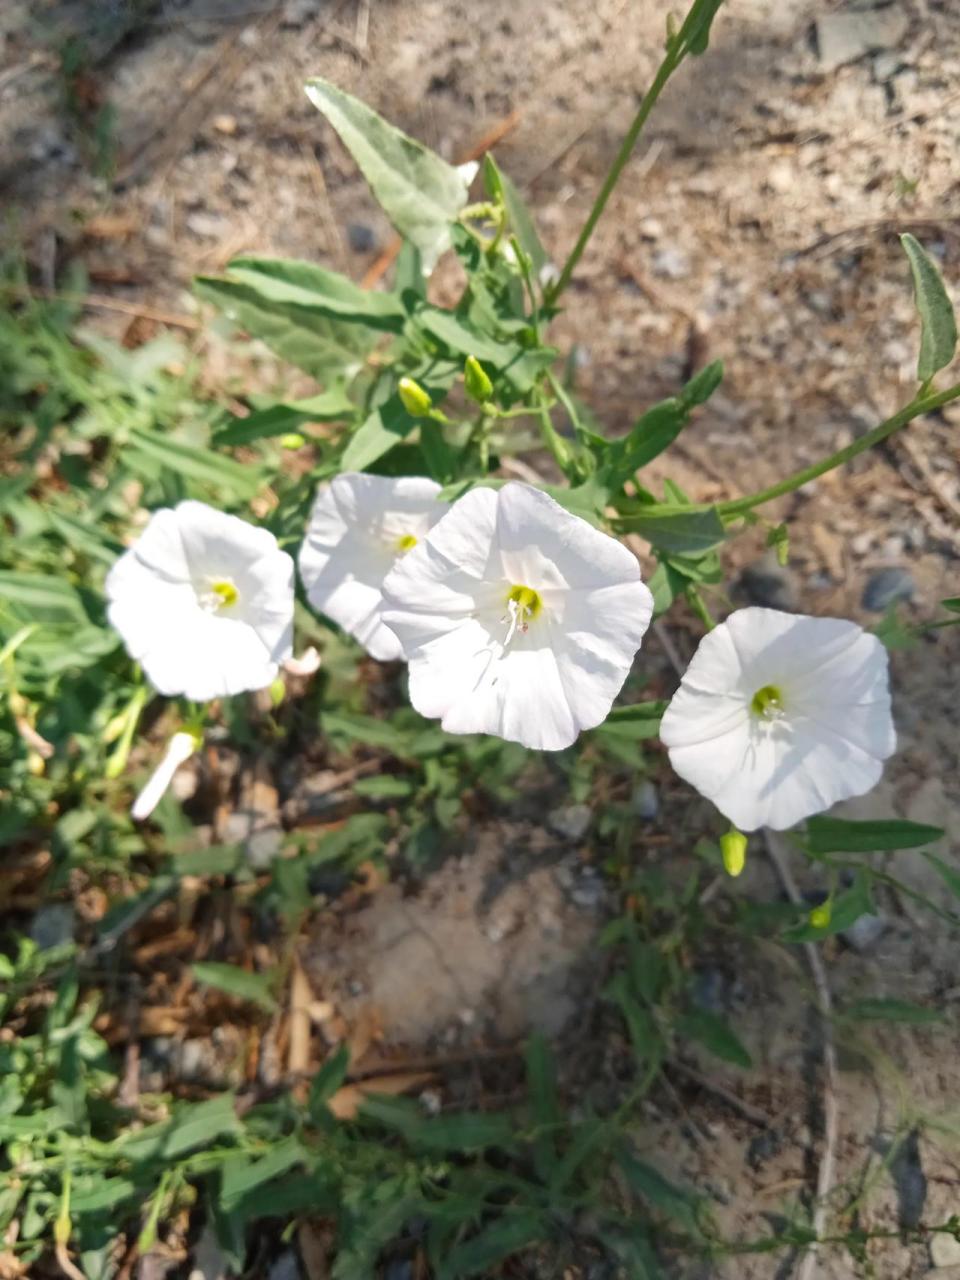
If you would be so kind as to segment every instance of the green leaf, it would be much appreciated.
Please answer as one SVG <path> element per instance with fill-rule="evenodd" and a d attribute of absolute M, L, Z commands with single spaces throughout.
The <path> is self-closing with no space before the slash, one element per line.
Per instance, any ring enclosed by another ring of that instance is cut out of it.
<path fill-rule="evenodd" d="M 953 307 L 936 264 L 912 235 L 904 234 L 899 238 L 909 261 L 914 283 L 916 303 L 921 321 L 921 340 L 917 371 L 919 382 L 926 383 L 941 369 L 950 364 L 954 357 L 957 341 L 957 327 Z"/>
<path fill-rule="evenodd" d="M 113 1143 L 113 1152 L 123 1160 L 136 1164 L 160 1160 L 172 1160 L 198 1147 L 207 1147 L 239 1132 L 241 1127 L 235 1111 L 233 1094 L 228 1091 L 209 1101 L 193 1104 L 181 1104 L 172 1118 L 138 1131 L 128 1130 Z"/>
<path fill-rule="evenodd" d="M 276 1012 L 279 1006 L 272 992 L 272 975 L 250 972 L 230 964 L 215 962 L 197 962 L 192 965 L 193 974 L 198 981 L 222 991 L 240 1000 L 252 1002 L 271 1012 Z"/>
<path fill-rule="evenodd" d="M 617 1154 L 617 1162 L 622 1170 L 630 1187 L 641 1196 L 651 1208 L 680 1223 L 687 1231 L 699 1234 L 696 1214 L 699 1197 L 677 1187 L 652 1166 L 638 1159 L 628 1150 L 622 1148 Z"/>
<path fill-rule="evenodd" d="M 412 432 L 418 423 L 405 409 L 398 394 L 394 394 L 388 400 L 373 411 L 349 439 L 340 463 L 342 471 L 364 471 Z"/>
<path fill-rule="evenodd" d="M 548 1236 L 547 1225 L 544 1215 L 534 1210 L 521 1210 L 503 1216 L 469 1240 L 453 1249 L 440 1265 L 438 1274 L 441 1280 L 459 1280 L 491 1269 L 500 1261 L 521 1249 Z"/>
<path fill-rule="evenodd" d="M 220 1202 L 222 1210 L 229 1212 L 238 1206 L 239 1202 L 253 1191 L 273 1182 L 294 1167 L 304 1163 L 308 1154 L 297 1136 L 291 1136 L 278 1143 L 260 1159 L 252 1160 L 245 1154 L 227 1159 L 223 1164 L 220 1194 Z M 263 1205 L 264 1212 L 268 1211 L 268 1205 Z"/>
<path fill-rule="evenodd" d="M 635 512 L 616 520 L 617 529 L 639 533 L 659 551 L 670 554 L 693 556 L 705 554 L 724 541 L 725 534 L 724 526 L 716 509 L 712 508 L 705 511 L 673 512 L 665 514 Z"/>
<path fill-rule="evenodd" d="M 451 241 L 450 227 L 468 201 L 468 186 L 462 174 L 426 148 L 391 125 L 362 102 L 320 78 L 312 78 L 305 87 L 308 98 L 327 119 L 353 157 L 384 210 L 400 234 L 420 251 L 428 274 Z"/>
<path fill-rule="evenodd" d="M 361 1112 L 364 1117 L 401 1134 L 409 1144 L 419 1150 L 435 1152 L 481 1150 L 490 1146 L 513 1147 L 517 1132 L 513 1119 L 505 1113 L 453 1113 L 432 1118 L 425 1116 L 419 1105 L 408 1099 L 370 1094 L 361 1103 Z"/>
<path fill-rule="evenodd" d="M 401 332 L 406 319 L 406 312 L 398 294 L 363 289 L 345 276 L 306 261 L 253 257 L 238 257 L 227 265 L 228 278 L 253 289 L 266 301 L 282 305 L 292 305 L 328 316 L 395 333 Z"/>
<path fill-rule="evenodd" d="M 378 331 L 354 320 L 337 318 L 319 307 L 307 307 L 267 297 L 257 285 L 227 277 L 200 277 L 194 280 L 194 292 L 218 307 L 228 319 L 255 338 L 261 340 L 283 359 L 323 381 L 332 377 L 349 379 L 361 368 L 366 356 L 378 339 Z"/>
<path fill-rule="evenodd" d="M 751 1068 L 752 1060 L 748 1052 L 725 1019 L 705 1010 L 695 1009 L 680 1017 L 676 1023 L 676 1030 L 680 1035 L 698 1042 L 719 1058 L 744 1068 Z"/>
<path fill-rule="evenodd" d="M 898 819 L 857 821 L 821 816 L 808 819 L 805 840 L 810 851 L 816 855 L 841 852 L 873 852 L 915 848 L 941 840 L 945 833 L 940 828 Z"/>
<path fill-rule="evenodd" d="M 272 438 L 292 432 L 305 423 L 346 420 L 352 418 L 357 410 L 341 386 L 336 385 L 327 391 L 310 399 L 297 402 L 275 404 L 261 410 L 255 410 L 245 417 L 235 417 L 213 437 L 213 444 L 218 447 L 245 445 L 260 439 Z"/>
<path fill-rule="evenodd" d="M 17 617 L 27 622 L 54 624 L 69 624 L 86 623 L 87 619 L 80 596 L 64 579 L 52 576 L 11 571 L 0 571 L 0 600 L 12 606 Z M 26 638 L 26 644 L 30 646 L 30 639 Z"/>
<path fill-rule="evenodd" d="M 135 1196 L 144 1198 L 144 1187 L 125 1177 L 90 1177 L 74 1181 L 70 1203 L 71 1213 L 79 1217 L 89 1214 L 101 1213 L 112 1209 Z"/>
<path fill-rule="evenodd" d="M 884 998 L 866 998 L 854 1002 L 843 1008 L 842 1012 L 844 1016 L 861 1021 L 887 1021 L 907 1023 L 918 1025 L 944 1021 L 944 1015 L 941 1011 L 901 1000 Z"/>
<path fill-rule="evenodd" d="M 533 1122 L 538 1130 L 544 1130 L 534 1138 L 534 1161 L 538 1176 L 547 1182 L 557 1162 L 556 1139 L 554 1128 L 561 1116 L 558 1096 L 556 1062 L 546 1037 L 541 1032 L 535 1032 L 528 1042 L 526 1052 L 526 1070 Z"/>
<path fill-rule="evenodd" d="M 547 265 L 549 258 L 541 242 L 533 220 L 515 184 L 497 165 L 492 155 L 488 153 L 484 158 L 485 176 L 487 189 L 493 199 L 498 188 L 508 215 L 509 223 L 522 249 L 532 263 L 534 275 L 539 279 L 542 269 Z"/>
<path fill-rule="evenodd" d="M 688 51 L 695 56 L 702 55 L 708 48 L 712 23 L 723 0 L 698 0 L 686 19 L 682 30 Z"/>
<path fill-rule="evenodd" d="M 607 736 L 634 741 L 638 741 L 656 737 L 659 732 L 660 722 L 667 705 L 666 700 L 656 700 L 616 707 L 611 711 L 607 719 L 595 732 Z"/>
<path fill-rule="evenodd" d="M 173 855 L 171 859 L 170 868 L 176 876 L 209 876 L 230 875 L 247 866 L 247 860 L 241 845 L 221 845 L 198 849 Z"/>
<path fill-rule="evenodd" d="M 940 858 L 932 854 L 924 852 L 921 856 L 937 871 L 947 887 L 956 897 L 960 898 L 960 873 Z"/>
<path fill-rule="evenodd" d="M 344 1043 L 328 1057 L 312 1079 L 307 1103 L 309 1114 L 318 1121 L 326 1110 L 326 1104 L 342 1085 L 349 1069 L 350 1053 L 348 1045 Z"/>
<path fill-rule="evenodd" d="M 414 786 L 411 780 L 388 774 L 380 776 L 360 779 L 355 782 L 353 789 L 356 794 L 373 799 L 381 799 L 404 798 L 410 796 L 414 790 Z"/>
<path fill-rule="evenodd" d="M 941 606 L 951 612 L 960 613 L 960 596 L 941 600 Z"/>
<path fill-rule="evenodd" d="M 146 457 L 154 464 L 197 483 L 219 489 L 227 489 L 240 496 L 249 498 L 255 495 L 262 485 L 263 477 L 259 468 L 197 446 L 185 444 L 160 433 L 133 428 L 129 432 L 129 447 L 125 457 L 134 468 L 139 457 Z"/>

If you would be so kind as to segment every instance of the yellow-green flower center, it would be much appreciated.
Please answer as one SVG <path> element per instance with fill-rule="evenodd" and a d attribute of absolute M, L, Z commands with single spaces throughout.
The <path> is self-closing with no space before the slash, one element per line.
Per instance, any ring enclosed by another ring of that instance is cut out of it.
<path fill-rule="evenodd" d="M 239 596 L 236 586 L 228 580 L 219 580 L 210 583 L 210 590 L 217 599 L 216 604 L 216 609 L 228 608 L 233 606 L 237 603 Z"/>
<path fill-rule="evenodd" d="M 783 712 L 783 700 L 781 690 L 775 685 L 766 685 L 756 691 L 751 701 L 751 710 L 756 716 L 766 719 L 774 719 Z"/>
<path fill-rule="evenodd" d="M 518 584 L 511 587 L 507 596 L 508 608 L 511 601 L 515 605 L 517 614 L 521 624 L 533 619 L 539 614 L 542 607 L 542 599 L 537 591 L 527 586 Z"/>
<path fill-rule="evenodd" d="M 418 544 L 418 538 L 412 534 L 408 533 L 402 535 L 396 539 L 395 546 L 399 553 L 404 554 Z"/>

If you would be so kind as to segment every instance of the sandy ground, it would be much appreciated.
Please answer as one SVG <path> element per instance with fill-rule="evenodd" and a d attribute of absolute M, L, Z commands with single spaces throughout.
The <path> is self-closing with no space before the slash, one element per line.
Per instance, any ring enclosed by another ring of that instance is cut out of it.
<path fill-rule="evenodd" d="M 660 53 L 665 7 L 650 0 L 491 0 L 487 3 L 289 0 L 277 7 L 203 0 L 156 5 L 120 39 L 99 5 L 9 2 L 0 14 L 0 174 L 9 204 L 8 235 L 23 243 L 40 281 L 54 289 L 68 261 L 82 259 L 100 296 L 190 317 L 189 277 L 218 269 L 239 251 L 305 256 L 362 278 L 391 236 L 348 157 L 302 95 L 303 78 L 319 73 L 350 89 L 453 160 L 497 134 L 496 156 L 527 193 L 550 251 L 562 260 Z M 676 389 L 689 362 L 723 357 L 726 383 L 660 466 L 700 500 L 753 490 L 849 441 L 910 399 L 918 333 L 897 232 L 912 229 L 942 260 L 947 281 L 960 279 L 960 7 L 948 0 L 901 0 L 885 6 L 827 4 L 825 0 L 734 0 L 718 20 L 710 55 L 687 66 L 670 87 L 578 273 L 555 336 L 578 347 L 579 387 L 606 423 L 627 425 L 648 403 Z M 409 899 L 393 888 L 318 933 L 312 980 L 352 1018 L 374 1006 L 387 1042 L 417 1046 L 516 1035 L 533 1020 L 566 1033 L 590 987 L 592 943 L 603 914 L 603 886 L 585 890 L 581 847 L 528 821 L 481 835 Z M 703 1061 L 701 1071 L 750 1105 L 752 1118 L 697 1086 L 655 1100 L 637 1137 L 669 1173 L 706 1192 L 725 1231 L 748 1238 L 776 1229 L 815 1180 L 822 1125 L 819 1047 L 802 958 L 779 951 L 741 953 L 721 941 L 703 963 L 757 1062 L 747 1075 Z M 952 407 L 769 513 L 791 522 L 791 569 L 770 579 L 758 530 L 728 552 L 731 581 L 752 564 L 740 597 L 875 623 L 887 598 L 899 595 L 911 620 L 931 618 L 941 597 L 956 594 L 960 535 L 959 409 Z M 958 1207 L 955 1030 L 923 1029 L 841 1039 L 837 1208 L 856 1203 L 861 1228 L 942 1222 Z M 959 846 L 954 633 L 893 657 L 901 747 L 883 786 L 854 811 L 942 823 Z M 947 1004 L 956 1000 L 953 935 L 906 900 L 888 898 L 874 938 L 830 946 L 824 955 L 836 999 L 884 994 Z M 892 1240 L 871 1244 L 867 1263 L 826 1253 L 818 1275 L 902 1280 L 960 1264 L 960 1245 L 942 1235 L 934 1248 Z M 636 831 L 635 857 L 684 866 L 677 851 L 708 826 L 708 816 L 662 774 L 660 818 Z M 761 1256 L 678 1274 L 765 1280 L 793 1275 L 794 1261 Z M 66 85 L 56 56 L 69 32 L 87 35 L 90 62 Z M 780 890 L 765 859 L 756 855 L 735 892 L 773 898 Z M 898 874 L 938 896 L 914 858 L 899 854 Z M 447 264 L 431 286 L 440 301 L 455 296 L 456 270 Z M 131 317 L 102 305 L 98 325 L 122 336 Z M 683 658 L 696 643 L 681 618 L 672 635 Z M 116 121 L 93 138 L 106 105 Z M 98 154 L 113 176 L 89 175 Z M 893 1164 L 883 1153 L 910 1134 Z"/>

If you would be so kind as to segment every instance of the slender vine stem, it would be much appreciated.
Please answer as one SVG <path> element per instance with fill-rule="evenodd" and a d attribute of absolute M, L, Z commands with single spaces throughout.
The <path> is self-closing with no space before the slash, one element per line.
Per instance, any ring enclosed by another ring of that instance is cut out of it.
<path fill-rule="evenodd" d="M 567 258 L 556 282 L 548 292 L 548 303 L 554 304 L 568 285 L 612 193 L 631 155 L 653 107 L 671 76 L 683 60 L 685 49 L 679 41 L 674 40 L 656 74 L 621 145 L 574 246 Z"/>
<path fill-rule="evenodd" d="M 914 420 L 960 398 L 960 383 L 943 391 L 919 395 L 895 414 L 850 444 L 816 463 L 794 473 L 776 484 L 752 494 L 718 503 L 673 504 L 661 503 L 645 505 L 642 510 L 643 518 L 686 515 L 714 510 L 721 516 L 731 517 L 745 514 L 759 506 L 798 489 L 880 443 Z M 629 515 L 615 522 L 617 528 L 627 529 L 631 527 Z"/>
<path fill-rule="evenodd" d="M 793 491 L 850 460 L 881 442 L 916 418 L 933 411 L 960 397 L 960 383 L 944 391 L 933 394 L 920 395 L 891 417 L 849 445 L 816 463 L 757 493 L 717 504 L 717 509 L 721 515 L 734 515 L 741 514 L 773 499 Z"/>

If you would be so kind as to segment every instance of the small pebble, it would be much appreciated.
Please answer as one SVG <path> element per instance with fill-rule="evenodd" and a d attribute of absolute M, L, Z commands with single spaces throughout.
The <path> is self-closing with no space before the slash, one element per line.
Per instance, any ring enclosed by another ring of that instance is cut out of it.
<path fill-rule="evenodd" d="M 592 809 L 586 804 L 575 804 L 554 809 L 547 815 L 547 825 L 556 834 L 569 840 L 579 840 L 586 832 L 592 820 Z"/>
<path fill-rule="evenodd" d="M 871 575 L 865 585 L 861 600 L 862 607 L 873 612 L 882 613 L 891 605 L 900 601 L 908 601 L 915 595 L 916 585 L 909 571 L 901 567 L 890 567 L 879 570 Z"/>
<path fill-rule="evenodd" d="M 780 566 L 774 554 L 769 553 L 745 568 L 740 576 L 738 585 L 751 604 L 791 612 L 797 608 L 798 598 L 794 576 L 789 569 Z"/>
<path fill-rule="evenodd" d="M 73 906 L 63 903 L 51 903 L 39 909 L 32 921 L 29 932 L 31 938 L 38 948 L 44 950 L 63 945 L 73 940 L 75 917 Z"/>
<path fill-rule="evenodd" d="M 871 914 L 861 915 L 848 929 L 841 931 L 840 936 L 848 945 L 861 954 L 869 952 L 875 945 L 888 927 L 888 921 L 883 917 Z"/>
<path fill-rule="evenodd" d="M 300 1274 L 296 1256 L 292 1250 L 286 1250 L 277 1257 L 271 1264 L 267 1273 L 267 1280 L 300 1280 Z"/>
<path fill-rule="evenodd" d="M 353 252 L 361 254 L 373 252 L 377 245 L 377 237 L 375 231 L 364 223 L 352 222 L 347 225 L 347 237 L 350 248 Z"/>
<path fill-rule="evenodd" d="M 690 272 L 689 258 L 680 250 L 674 247 L 664 247 L 655 252 L 652 259 L 652 265 L 654 273 L 659 276 L 674 280 L 686 278 Z"/>
<path fill-rule="evenodd" d="M 658 790 L 654 783 L 648 779 L 643 779 L 634 787 L 630 801 L 631 809 L 637 817 L 647 821 L 652 821 L 656 819 L 659 813 L 659 795 Z"/>

